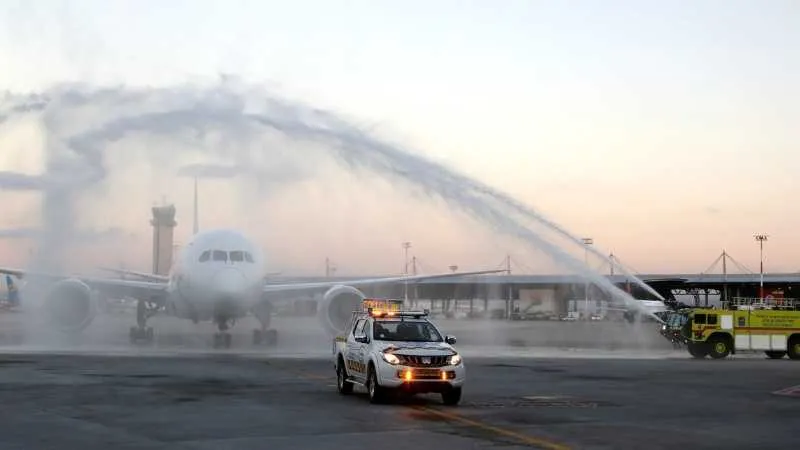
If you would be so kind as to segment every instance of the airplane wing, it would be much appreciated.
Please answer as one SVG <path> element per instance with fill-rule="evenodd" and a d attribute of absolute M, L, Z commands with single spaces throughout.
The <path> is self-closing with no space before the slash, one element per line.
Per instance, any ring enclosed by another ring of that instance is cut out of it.
<path fill-rule="evenodd" d="M 56 275 L 44 273 L 26 271 L 17 269 L 0 267 L 0 274 L 5 274 L 14 276 L 21 279 L 27 278 L 32 279 L 43 279 L 51 282 L 68 279 L 76 279 L 81 281 L 90 287 L 111 296 L 118 297 L 126 297 L 126 296 L 153 301 L 158 301 L 166 294 L 167 282 L 151 281 L 143 281 L 99 278 L 93 277 Z"/>
<path fill-rule="evenodd" d="M 454 273 L 448 273 L 433 275 L 400 276 L 396 277 L 371 278 L 363 279 L 296 283 L 274 284 L 266 284 L 264 287 L 264 292 L 274 292 L 298 290 L 307 290 L 332 287 L 340 285 L 346 285 L 355 287 L 364 285 L 394 283 L 401 282 L 413 282 L 432 279 L 459 277 L 489 274 L 506 272 L 506 270 L 488 270 L 481 271 Z"/>
<path fill-rule="evenodd" d="M 160 282 L 168 283 L 169 277 L 167 276 L 136 271 L 125 269 L 119 269 L 102 267 L 101 270 L 107 271 L 115 273 L 119 275 L 130 275 L 138 277 L 146 280 Z"/>
<path fill-rule="evenodd" d="M 141 278 L 146 280 L 153 281 L 168 282 L 169 278 L 168 276 L 154 274 L 125 269 L 121 269 L 111 268 L 102 267 L 101 270 L 112 272 L 122 276 L 129 275 Z M 264 275 L 265 278 L 281 275 L 281 272 L 271 272 Z"/>

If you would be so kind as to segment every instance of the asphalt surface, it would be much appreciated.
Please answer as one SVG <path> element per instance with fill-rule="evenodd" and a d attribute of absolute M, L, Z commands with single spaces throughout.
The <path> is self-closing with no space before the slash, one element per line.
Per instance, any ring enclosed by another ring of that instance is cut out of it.
<path fill-rule="evenodd" d="M 742 357 L 719 361 L 690 359 L 682 352 L 601 352 L 596 349 L 502 349 L 490 346 L 463 350 L 469 377 L 461 406 L 445 408 L 437 395 L 425 395 L 390 405 L 371 405 L 360 388 L 351 396 L 338 395 L 328 347 L 316 351 L 301 351 L 305 330 L 293 336 L 287 328 L 277 349 L 255 348 L 248 341 L 249 327 L 244 326 L 233 342 L 238 347 L 227 351 L 208 350 L 211 328 L 162 321 L 157 345 L 152 348 L 133 348 L 126 342 L 129 317 L 107 319 L 87 334 L 85 340 L 54 342 L 45 331 L 19 327 L 20 317 L 4 314 L 0 319 L 0 447 L 4 449 L 299 449 L 312 448 L 451 449 L 516 448 L 581 449 L 735 449 L 798 448 L 797 424 L 800 419 L 800 396 L 800 366 L 797 361 Z"/>

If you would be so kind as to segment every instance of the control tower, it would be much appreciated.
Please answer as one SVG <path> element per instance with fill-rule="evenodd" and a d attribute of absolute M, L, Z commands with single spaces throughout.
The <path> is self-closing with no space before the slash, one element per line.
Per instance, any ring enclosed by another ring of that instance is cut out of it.
<path fill-rule="evenodd" d="M 167 276 L 172 265 L 173 243 L 173 233 L 174 229 L 177 224 L 175 220 L 176 209 L 174 205 L 159 206 L 152 207 L 152 219 L 150 223 L 153 227 L 153 274 L 162 275 Z"/>

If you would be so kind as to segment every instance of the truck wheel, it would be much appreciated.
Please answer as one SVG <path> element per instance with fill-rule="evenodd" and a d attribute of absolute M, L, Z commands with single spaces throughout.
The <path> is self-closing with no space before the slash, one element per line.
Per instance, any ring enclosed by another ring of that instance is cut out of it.
<path fill-rule="evenodd" d="M 340 359 L 337 363 L 337 389 L 339 393 L 343 395 L 350 394 L 353 390 L 353 383 L 347 380 L 347 374 L 344 365 Z"/>
<path fill-rule="evenodd" d="M 687 346 L 687 349 L 691 356 L 697 359 L 703 359 L 708 353 L 707 346 L 703 343 L 694 343 L 690 342 Z"/>
<path fill-rule="evenodd" d="M 370 402 L 374 404 L 379 404 L 385 402 L 386 394 L 385 389 L 378 384 L 377 376 L 374 367 L 370 364 L 368 371 L 368 379 L 367 386 L 369 397 Z"/>
<path fill-rule="evenodd" d="M 765 351 L 765 354 L 771 359 L 781 359 L 786 353 L 787 352 L 779 351 Z"/>
<path fill-rule="evenodd" d="M 795 336 L 790 339 L 788 345 L 788 349 L 787 353 L 790 359 L 796 360 L 800 359 L 800 337 Z"/>
<path fill-rule="evenodd" d="M 714 359 L 721 359 L 727 357 L 730 353 L 731 349 L 730 348 L 729 340 L 722 337 L 712 337 L 709 341 L 709 356 Z"/>
<path fill-rule="evenodd" d="M 452 406 L 456 405 L 460 402 L 462 394 L 462 388 L 454 388 L 450 390 L 441 393 L 443 404 L 445 405 Z"/>

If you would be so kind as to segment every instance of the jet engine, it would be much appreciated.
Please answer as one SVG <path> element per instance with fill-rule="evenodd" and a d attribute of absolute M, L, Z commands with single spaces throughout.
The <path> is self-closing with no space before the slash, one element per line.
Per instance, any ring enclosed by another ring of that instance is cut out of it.
<path fill-rule="evenodd" d="M 325 293 L 318 309 L 318 316 L 324 328 L 332 337 L 343 333 L 352 315 L 352 312 L 360 309 L 362 302 L 366 296 L 359 290 L 351 286 L 339 285 L 341 286 L 334 286 Z"/>
<path fill-rule="evenodd" d="M 56 283 L 47 290 L 43 298 L 43 305 L 47 317 L 55 327 L 64 332 L 76 332 L 81 331 L 93 321 L 97 311 L 96 300 L 91 289 L 84 283 L 77 279 L 66 279 Z"/>

